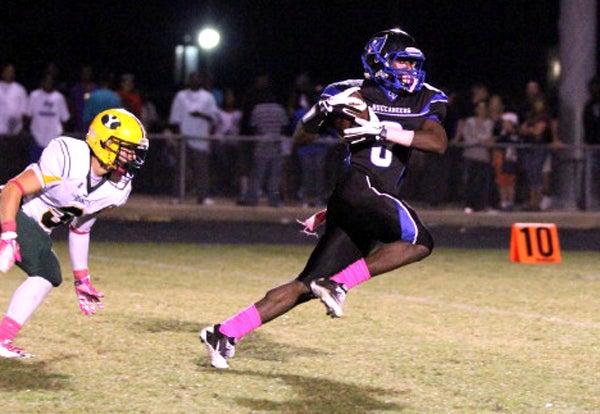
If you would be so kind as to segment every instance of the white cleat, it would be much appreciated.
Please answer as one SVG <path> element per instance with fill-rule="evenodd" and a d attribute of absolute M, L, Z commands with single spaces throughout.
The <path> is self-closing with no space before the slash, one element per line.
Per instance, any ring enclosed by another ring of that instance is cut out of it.
<path fill-rule="evenodd" d="M 329 279 L 322 278 L 313 281 L 310 285 L 312 292 L 325 306 L 327 310 L 327 315 L 333 318 L 338 318 L 343 316 L 343 305 L 347 294 L 347 290 L 345 286 Z"/>
<path fill-rule="evenodd" d="M 199 338 L 205 345 L 210 357 L 211 366 L 218 369 L 225 369 L 229 368 L 228 360 L 234 356 L 235 352 L 235 338 L 230 338 L 222 334 L 219 330 L 219 325 L 216 325 L 208 327 L 202 329 L 199 334 Z"/>
<path fill-rule="evenodd" d="M 18 347 L 14 345 L 12 340 L 7 339 L 0 343 L 0 357 L 7 358 L 32 358 L 36 355 L 26 353 L 23 348 Z"/>

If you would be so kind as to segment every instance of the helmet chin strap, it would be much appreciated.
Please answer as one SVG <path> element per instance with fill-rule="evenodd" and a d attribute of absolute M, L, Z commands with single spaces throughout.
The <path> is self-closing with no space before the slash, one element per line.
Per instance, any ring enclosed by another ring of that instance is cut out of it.
<path fill-rule="evenodd" d="M 118 173 L 122 175 L 123 175 L 127 172 L 126 169 L 119 165 L 118 165 L 116 169 L 114 170 Z"/>
<path fill-rule="evenodd" d="M 121 167 L 120 167 L 110 172 L 108 180 L 109 183 L 119 189 L 124 189 L 133 177 L 128 171 Z"/>

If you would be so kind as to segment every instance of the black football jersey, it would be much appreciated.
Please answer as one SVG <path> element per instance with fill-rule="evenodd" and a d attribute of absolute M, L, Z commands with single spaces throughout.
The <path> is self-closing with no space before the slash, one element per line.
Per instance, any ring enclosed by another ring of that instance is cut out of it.
<path fill-rule="evenodd" d="M 441 124 L 446 116 L 447 96 L 440 90 L 425 83 L 420 91 L 412 93 L 395 94 L 382 88 L 373 82 L 357 79 L 352 79 L 328 85 L 324 90 L 321 98 L 326 98 L 336 94 L 348 88 L 357 86 L 361 87 L 360 93 L 382 123 L 391 122 L 401 125 L 404 130 L 419 130 L 426 119 L 431 119 Z M 374 186 L 380 191 L 393 195 L 397 195 L 402 181 L 406 173 L 412 149 L 388 142 L 384 143 L 378 143 L 371 140 L 350 146 L 351 157 L 350 162 L 352 167 L 361 171 L 370 177 Z"/>

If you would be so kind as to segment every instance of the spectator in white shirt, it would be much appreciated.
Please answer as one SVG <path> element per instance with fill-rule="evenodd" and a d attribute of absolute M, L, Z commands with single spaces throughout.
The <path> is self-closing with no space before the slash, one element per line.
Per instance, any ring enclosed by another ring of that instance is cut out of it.
<path fill-rule="evenodd" d="M 176 94 L 172 103 L 170 112 L 169 123 L 176 133 L 194 137 L 187 141 L 194 177 L 197 203 L 206 205 L 214 203 L 209 197 L 210 183 L 210 162 L 211 142 L 209 138 L 219 116 L 219 109 L 213 94 L 204 88 L 204 78 L 200 72 L 192 72 L 189 77 L 189 84 L 187 88 L 180 91 Z"/>
<path fill-rule="evenodd" d="M 30 162 L 37 162 L 42 152 L 50 142 L 53 139 L 61 135 L 64 130 L 64 124 L 69 120 L 70 115 L 64 95 L 55 89 L 54 80 L 52 75 L 46 74 L 42 81 L 41 87 L 31 92 L 27 105 L 26 122 L 32 137 L 30 144 L 29 153 Z"/>
<path fill-rule="evenodd" d="M 15 135 L 20 133 L 23 126 L 22 119 L 26 112 L 27 100 L 27 93 L 24 87 L 19 83 L 15 81 L 16 75 L 16 70 L 14 64 L 5 64 L 2 68 L 0 74 L 0 134 L 4 134 Z"/>

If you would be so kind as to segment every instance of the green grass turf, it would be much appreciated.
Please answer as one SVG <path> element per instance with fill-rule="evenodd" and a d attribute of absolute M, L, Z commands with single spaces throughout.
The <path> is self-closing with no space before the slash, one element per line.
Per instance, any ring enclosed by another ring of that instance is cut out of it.
<path fill-rule="evenodd" d="M 0 360 L 0 413 L 437 413 L 597 413 L 600 406 L 600 281 L 599 252 L 563 252 L 563 264 L 526 265 L 508 262 L 508 250 L 459 250 L 438 248 L 430 258 L 370 281 L 349 292 L 344 319 L 330 320 L 320 302 L 310 301 L 243 338 L 227 372 L 209 368 L 205 351 L 196 334 L 201 327 L 223 320 L 262 297 L 267 290 L 289 280 L 302 269 L 311 246 L 120 244 L 94 243 L 90 259 L 95 286 L 106 294 L 104 310 L 89 319 L 80 314 L 69 275 L 62 287 L 55 289 L 26 325 L 15 343 L 38 356 L 28 360 Z M 12 293 L 24 278 L 20 270 L 14 269 L 1 277 L 0 311 L 4 313 Z M 55 244 L 66 276 L 70 273 L 66 243 Z"/>

